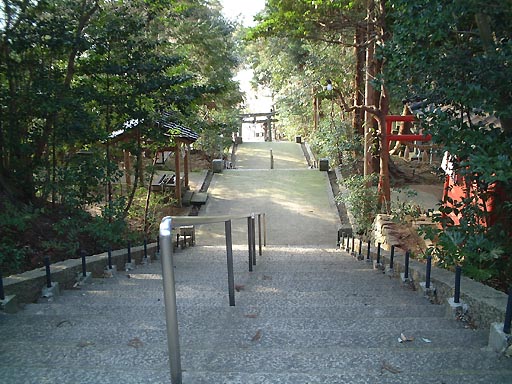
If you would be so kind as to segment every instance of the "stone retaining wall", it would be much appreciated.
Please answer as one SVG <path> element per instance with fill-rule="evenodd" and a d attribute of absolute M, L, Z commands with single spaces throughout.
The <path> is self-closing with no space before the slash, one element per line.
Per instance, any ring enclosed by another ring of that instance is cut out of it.
<path fill-rule="evenodd" d="M 41 295 L 41 290 L 46 284 L 46 280 L 45 267 L 40 268 L 4 278 L 4 289 L 6 295 L 16 295 L 16 302 L 19 304 L 35 302 Z M 69 259 L 64 261 L 51 264 L 51 271 L 52 281 L 58 282 L 60 287 L 66 289 L 72 288 L 77 279 L 77 275 L 82 273 L 82 263 L 80 258 L 78 259 Z M 102 277 L 105 269 L 108 263 L 108 253 L 86 256 L 87 268 L 87 272 L 91 272 L 93 277 Z M 124 270 L 127 259 L 127 249 L 112 251 L 112 265 L 115 265 L 119 271 Z M 131 257 L 133 263 L 140 263 L 144 255 L 144 246 L 131 247 Z M 147 252 L 149 257 L 154 257 L 157 247 L 156 243 L 147 244 Z"/>
<path fill-rule="evenodd" d="M 504 293 L 466 277 L 462 276 L 461 283 L 461 299 L 464 303 L 469 305 L 469 310 L 468 314 L 476 326 L 480 328 L 488 329 L 493 322 L 502 323 L 504 320 L 508 296 Z M 375 246 L 380 241 L 382 250 L 381 254 L 384 259 L 384 264 L 389 265 L 389 251 L 392 244 L 398 244 L 398 240 L 390 232 L 392 222 L 388 215 L 378 215 L 374 223 L 374 234 Z M 431 274 L 431 281 L 436 290 L 436 298 L 441 303 L 447 303 L 448 299 L 453 297 L 455 278 L 453 272 L 433 266 Z M 419 290 L 419 283 L 425 281 L 426 269 L 426 264 L 416 260 L 410 260 L 409 270 L 409 274 L 412 278 L 415 285 Z M 406 250 L 395 247 L 394 272 L 397 274 L 404 271 L 404 256 Z"/>

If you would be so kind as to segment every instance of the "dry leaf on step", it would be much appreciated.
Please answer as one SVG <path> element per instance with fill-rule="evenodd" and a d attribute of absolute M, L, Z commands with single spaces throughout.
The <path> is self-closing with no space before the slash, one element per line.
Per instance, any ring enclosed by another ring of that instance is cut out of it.
<path fill-rule="evenodd" d="M 385 361 L 382 361 L 381 370 L 381 375 L 385 369 L 386 370 L 394 374 L 397 374 L 402 372 L 400 369 L 391 365 Z"/>
<path fill-rule="evenodd" d="M 402 333 L 401 332 L 399 339 L 397 340 L 401 343 L 414 341 L 414 337 L 408 337 Z"/>
<path fill-rule="evenodd" d="M 262 336 L 262 332 L 261 330 L 257 330 L 256 334 L 250 339 L 252 340 L 250 341 L 255 342 L 260 340 Z"/>
<path fill-rule="evenodd" d="M 135 337 L 135 338 L 130 340 L 127 345 L 133 347 L 137 349 L 143 346 L 144 344 L 139 338 Z"/>

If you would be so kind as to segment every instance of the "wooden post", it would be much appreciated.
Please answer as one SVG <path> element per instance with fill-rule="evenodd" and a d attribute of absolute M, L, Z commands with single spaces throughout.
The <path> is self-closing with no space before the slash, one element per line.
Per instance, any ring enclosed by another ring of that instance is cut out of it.
<path fill-rule="evenodd" d="M 189 167 L 190 159 L 189 152 L 190 148 L 189 144 L 187 144 L 183 147 L 185 148 L 184 167 L 184 181 L 185 189 L 188 190 L 189 188 Z"/>
<path fill-rule="evenodd" d="M 175 191 L 175 198 L 176 198 L 178 202 L 178 206 L 181 206 L 181 174 L 180 170 L 181 166 L 180 155 L 181 142 L 177 139 L 176 138 L 175 153 L 175 184 L 176 182 Z"/>
<path fill-rule="evenodd" d="M 131 174 L 130 176 L 131 168 L 131 163 L 130 152 L 125 149 L 123 150 L 124 156 L 124 163 L 125 181 L 127 185 L 127 186 L 131 186 Z"/>

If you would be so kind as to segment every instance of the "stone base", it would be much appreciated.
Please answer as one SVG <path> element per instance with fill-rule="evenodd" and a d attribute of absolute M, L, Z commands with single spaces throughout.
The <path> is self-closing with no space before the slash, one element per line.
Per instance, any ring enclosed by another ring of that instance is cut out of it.
<path fill-rule="evenodd" d="M 212 167 L 213 173 L 222 173 L 223 167 L 223 160 L 221 159 L 216 159 L 212 160 Z"/>
<path fill-rule="evenodd" d="M 373 264 L 373 269 L 375 270 L 384 271 L 385 269 L 384 265 L 380 262 L 374 261 Z"/>
<path fill-rule="evenodd" d="M 151 257 L 148 255 L 147 257 L 143 257 L 141 261 L 142 266 L 143 265 L 147 265 L 151 264 Z"/>
<path fill-rule="evenodd" d="M 92 278 L 92 276 L 91 272 L 86 272 L 86 276 L 83 276 L 83 274 L 81 272 L 77 274 L 76 283 L 76 285 L 82 285 L 90 282 Z"/>
<path fill-rule="evenodd" d="M 60 291 L 59 284 L 58 282 L 52 282 L 51 285 L 51 287 L 43 287 L 41 295 L 44 298 L 51 298 L 59 295 Z"/>
<path fill-rule="evenodd" d="M 469 310 L 469 306 L 465 303 L 463 301 L 459 300 L 460 302 L 455 304 L 453 296 L 452 298 L 447 299 L 448 305 L 448 311 L 447 315 L 452 318 L 457 318 L 458 314 L 465 313 Z"/>
<path fill-rule="evenodd" d="M 402 283 L 408 283 L 412 282 L 412 278 L 410 276 L 406 278 L 404 273 L 400 273 L 400 275 Z"/>
<path fill-rule="evenodd" d="M 17 312 L 18 308 L 15 299 L 15 295 L 7 295 L 9 296 L 5 296 L 4 300 L 0 300 L 0 310 L 1 310 L 7 313 L 12 313 L 10 314 Z"/>
<path fill-rule="evenodd" d="M 125 271 L 130 271 L 135 269 L 135 264 L 132 262 L 127 263 L 129 262 L 125 263 Z"/>
<path fill-rule="evenodd" d="M 113 265 L 111 269 L 107 266 L 104 271 L 104 277 L 107 278 L 111 278 L 115 276 L 117 272 L 117 266 Z"/>
<path fill-rule="evenodd" d="M 428 297 L 430 297 L 435 296 L 436 292 L 435 288 L 433 284 L 432 285 L 431 283 L 429 288 L 426 287 L 426 282 L 420 282 L 420 288 L 424 295 Z"/>
<path fill-rule="evenodd" d="M 503 353 L 508 347 L 511 340 L 512 342 L 512 335 L 508 335 L 503 332 L 503 328 L 504 324 L 502 323 L 491 323 L 490 329 L 488 347 L 492 350 L 499 353 Z"/>

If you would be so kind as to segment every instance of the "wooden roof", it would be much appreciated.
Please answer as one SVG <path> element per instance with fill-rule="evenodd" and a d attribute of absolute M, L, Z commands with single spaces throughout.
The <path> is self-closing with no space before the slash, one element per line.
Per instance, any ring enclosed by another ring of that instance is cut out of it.
<path fill-rule="evenodd" d="M 200 135 L 186 126 L 173 122 L 171 113 L 164 112 L 156 122 L 162 129 L 167 132 L 163 135 L 191 143 L 196 142 Z M 108 137 L 114 141 L 119 141 L 131 136 L 134 134 L 134 129 L 144 120 L 132 119 L 123 123 L 123 128 L 112 132 Z"/>

